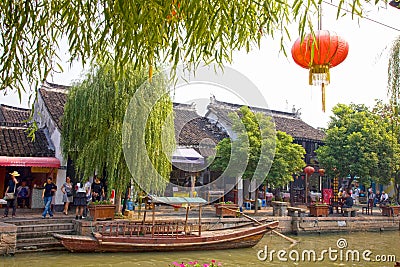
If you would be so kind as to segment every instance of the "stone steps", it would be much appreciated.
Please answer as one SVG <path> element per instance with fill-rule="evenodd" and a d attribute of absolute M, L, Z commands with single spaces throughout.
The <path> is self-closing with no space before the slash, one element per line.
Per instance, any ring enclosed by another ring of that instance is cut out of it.
<path fill-rule="evenodd" d="M 54 223 L 71 223 L 73 220 L 72 216 L 71 218 L 65 217 L 67 218 L 54 218 L 50 219 L 50 218 L 43 219 L 40 217 L 36 218 L 32 218 L 26 219 L 27 218 L 15 219 L 5 221 L 3 222 L 19 226 L 28 225 L 36 225 Z"/>
<path fill-rule="evenodd" d="M 17 234 L 21 233 L 32 232 L 52 232 L 50 231 L 56 232 L 59 230 L 68 230 L 73 229 L 73 224 L 71 223 L 53 223 L 49 224 L 43 224 L 27 225 L 23 225 L 17 226 Z"/>
<path fill-rule="evenodd" d="M 59 241 L 51 236 L 47 236 L 49 237 L 30 238 L 24 239 L 17 239 L 16 251 L 17 253 L 37 251 L 46 251 L 63 250 L 65 249 L 60 243 Z"/>
<path fill-rule="evenodd" d="M 16 253 L 35 252 L 50 251 L 61 250 L 65 250 L 58 240 L 53 237 L 53 233 L 68 234 L 75 234 L 73 220 L 72 218 L 54 218 L 50 219 L 34 218 L 32 219 L 28 219 L 14 220 L 13 222 L 17 227 L 17 236 Z"/>

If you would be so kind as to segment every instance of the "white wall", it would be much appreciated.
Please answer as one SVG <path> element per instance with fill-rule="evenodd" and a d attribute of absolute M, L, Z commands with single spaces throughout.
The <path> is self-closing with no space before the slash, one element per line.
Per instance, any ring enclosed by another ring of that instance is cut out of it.
<path fill-rule="evenodd" d="M 62 154 L 61 145 L 61 135 L 60 131 L 57 127 L 45 105 L 43 99 L 39 93 L 36 103 L 35 101 L 35 110 L 34 119 L 38 125 L 39 128 L 44 130 L 49 143 L 55 151 L 55 157 L 60 160 L 61 165 L 58 170 L 55 184 L 57 185 L 58 189 L 55 195 L 55 205 L 63 204 L 62 199 L 61 185 L 65 182 L 66 176 L 66 168 L 67 162 L 64 158 Z"/>

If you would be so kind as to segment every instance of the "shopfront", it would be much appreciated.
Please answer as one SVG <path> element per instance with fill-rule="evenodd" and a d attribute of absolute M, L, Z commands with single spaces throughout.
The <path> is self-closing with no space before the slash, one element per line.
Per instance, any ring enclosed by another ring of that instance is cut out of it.
<path fill-rule="evenodd" d="M 9 173 L 13 171 L 17 171 L 21 174 L 18 178 L 19 186 L 23 183 L 29 188 L 29 198 L 27 202 L 22 204 L 24 207 L 33 208 L 41 208 L 43 205 L 41 198 L 41 192 L 47 177 L 52 177 L 54 182 L 56 182 L 58 170 L 60 166 L 60 161 L 54 157 L 14 157 L 0 156 L 0 196 L 4 196 L 4 192 L 7 187 L 10 177 Z"/>

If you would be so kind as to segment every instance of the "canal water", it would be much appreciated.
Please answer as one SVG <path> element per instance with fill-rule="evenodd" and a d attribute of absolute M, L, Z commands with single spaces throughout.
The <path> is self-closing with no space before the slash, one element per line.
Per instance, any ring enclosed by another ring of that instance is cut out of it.
<path fill-rule="evenodd" d="M 224 266 L 308 266 L 394 266 L 395 256 L 400 262 L 400 231 L 395 231 L 386 232 L 366 232 L 316 235 L 296 236 L 290 236 L 300 242 L 296 245 L 291 247 L 291 243 L 284 239 L 275 235 L 267 234 L 255 247 L 247 249 L 166 253 L 111 253 L 89 254 L 76 254 L 65 252 L 26 254 L 18 254 L 13 257 L 0 257 L 0 267 L 7 266 L 41 267 L 54 266 L 70 267 L 79 266 L 119 267 L 128 266 L 152 266 L 163 267 L 172 266 L 173 262 L 183 262 L 198 261 L 205 264 L 214 260 Z"/>

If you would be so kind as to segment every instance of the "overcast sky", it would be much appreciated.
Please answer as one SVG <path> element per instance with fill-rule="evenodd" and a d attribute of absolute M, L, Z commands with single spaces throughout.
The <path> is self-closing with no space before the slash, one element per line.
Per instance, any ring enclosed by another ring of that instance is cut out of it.
<path fill-rule="evenodd" d="M 321 111 L 321 93 L 320 87 L 308 86 L 308 70 L 301 68 L 294 63 L 290 55 L 290 50 L 297 37 L 295 26 L 292 34 L 292 41 L 285 44 L 290 57 L 285 57 L 283 53 L 279 53 L 279 40 L 264 39 L 260 49 L 255 48 L 248 54 L 244 52 L 234 52 L 234 62 L 231 67 L 246 76 L 255 84 L 265 97 L 269 108 L 286 111 L 291 111 L 293 105 L 300 110 L 302 119 L 314 127 L 326 127 L 333 106 L 338 103 L 363 103 L 369 106 L 373 105 L 375 99 L 387 99 L 387 83 L 388 48 L 395 38 L 400 35 L 400 31 L 389 28 L 365 19 L 357 20 L 352 20 L 350 14 L 336 21 L 336 8 L 325 4 L 323 10 L 322 29 L 334 31 L 348 41 L 350 47 L 347 59 L 341 64 L 331 70 L 331 84 L 327 87 L 326 114 Z M 176 91 L 174 102 L 192 102 L 196 99 L 203 98 L 207 102 L 211 94 L 224 101 L 240 102 L 235 96 L 228 96 L 214 88 L 188 88 L 182 92 Z M 366 16 L 400 30 L 400 11 L 390 6 L 386 8 L 374 9 Z M 64 73 L 53 75 L 48 81 L 61 84 L 70 84 L 72 80 L 78 79 L 82 70 L 80 64 L 75 64 L 71 69 L 68 63 L 64 63 Z M 11 94 L 7 96 L 0 96 L 0 103 L 17 106 L 27 107 L 28 96 L 24 95 L 21 104 L 16 94 Z M 66 61 L 67 55 L 61 55 Z"/>

